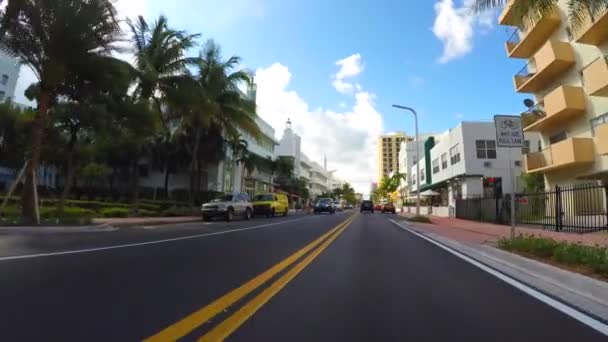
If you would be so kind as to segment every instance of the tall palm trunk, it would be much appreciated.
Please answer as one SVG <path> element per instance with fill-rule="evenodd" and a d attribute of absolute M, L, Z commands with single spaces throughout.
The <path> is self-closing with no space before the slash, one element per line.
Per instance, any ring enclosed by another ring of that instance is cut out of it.
<path fill-rule="evenodd" d="M 196 129 L 194 145 L 192 151 L 191 169 L 190 180 L 190 189 L 189 193 L 190 201 L 191 206 L 194 207 L 194 193 L 196 186 L 197 182 L 195 177 L 197 176 L 199 168 L 198 162 L 199 158 L 198 159 L 198 154 L 201 137 L 201 130 L 199 126 Z"/>
<path fill-rule="evenodd" d="M 61 213 L 63 212 L 65 201 L 71 189 L 73 182 L 75 168 L 74 165 L 74 151 L 76 143 L 77 137 L 76 133 L 72 133 L 68 147 L 67 165 L 66 172 L 66 179 L 64 183 L 64 187 L 59 200 L 57 208 L 58 212 Z"/>
<path fill-rule="evenodd" d="M 132 170 L 131 178 L 132 204 L 133 213 L 138 214 L 139 210 L 139 183 L 138 185 L 139 177 L 139 165 L 137 161 L 136 159 L 133 163 Z"/>
<path fill-rule="evenodd" d="M 169 192 L 168 187 L 170 174 L 169 170 L 169 166 L 168 157 L 165 161 L 164 170 L 164 185 L 163 192 L 166 200 L 169 199 Z"/>
<path fill-rule="evenodd" d="M 39 224 L 37 195 L 36 190 L 35 172 L 37 171 L 40 161 L 41 151 L 44 129 L 47 121 L 48 111 L 51 99 L 51 93 L 46 90 L 41 90 L 39 98 L 37 113 L 32 125 L 31 146 L 31 152 L 30 161 L 28 164 L 25 175 L 25 182 L 22 195 L 22 216 L 24 223 L 31 224 Z"/>

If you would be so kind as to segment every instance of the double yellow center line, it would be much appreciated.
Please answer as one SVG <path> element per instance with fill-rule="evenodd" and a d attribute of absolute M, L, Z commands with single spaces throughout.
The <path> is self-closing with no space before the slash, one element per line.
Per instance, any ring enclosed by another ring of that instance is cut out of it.
<path fill-rule="evenodd" d="M 197 340 L 200 341 L 222 341 L 231 334 L 267 302 L 308 265 L 344 231 L 356 217 L 356 213 L 312 242 L 262 273 L 207 305 L 154 335 L 144 340 L 145 342 L 170 341 L 175 341 L 186 336 L 198 327 L 202 325 L 240 300 L 306 255 L 305 257 L 256 296 L 223 321 Z"/>

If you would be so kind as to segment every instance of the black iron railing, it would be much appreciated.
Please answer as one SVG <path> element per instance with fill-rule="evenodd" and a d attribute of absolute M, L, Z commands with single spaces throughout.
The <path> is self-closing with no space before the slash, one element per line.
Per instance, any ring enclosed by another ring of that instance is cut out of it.
<path fill-rule="evenodd" d="M 608 185 L 593 184 L 589 184 L 565 186 L 558 186 L 548 191 L 516 194 L 516 217 L 517 223 L 557 231 L 581 233 L 600 231 L 608 231 Z M 510 198 L 508 194 L 501 198 L 493 198 L 485 197 L 461 199 L 456 201 L 456 214 L 458 218 L 503 224 L 510 224 Z"/>

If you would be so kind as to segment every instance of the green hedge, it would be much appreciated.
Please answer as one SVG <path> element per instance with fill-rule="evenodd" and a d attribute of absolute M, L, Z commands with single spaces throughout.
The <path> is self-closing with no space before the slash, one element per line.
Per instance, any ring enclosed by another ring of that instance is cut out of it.
<path fill-rule="evenodd" d="M 103 208 L 99 211 L 99 215 L 102 217 L 107 218 L 123 218 L 128 217 L 131 211 L 129 208 L 117 207 L 110 207 L 108 208 Z"/>
<path fill-rule="evenodd" d="M 192 210 L 188 207 L 181 207 L 173 206 L 171 207 L 166 209 L 162 211 L 161 216 L 167 217 L 171 217 L 188 216 L 192 215 Z"/>
<path fill-rule="evenodd" d="M 552 239 L 520 234 L 516 237 L 512 239 L 504 238 L 498 241 L 498 246 L 503 249 L 510 251 L 526 253 L 544 259 L 549 259 L 562 264 L 572 266 L 583 267 L 594 273 L 598 274 L 604 277 L 608 277 L 608 247 L 595 246 L 595 247 L 570 242 L 558 241 Z"/>

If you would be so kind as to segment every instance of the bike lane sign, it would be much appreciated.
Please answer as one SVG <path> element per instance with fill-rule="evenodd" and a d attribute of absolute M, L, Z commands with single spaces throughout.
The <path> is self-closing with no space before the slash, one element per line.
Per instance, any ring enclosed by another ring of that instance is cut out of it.
<path fill-rule="evenodd" d="M 495 115 L 494 118 L 496 130 L 497 144 L 498 147 L 524 147 L 524 135 L 523 133 L 521 116 L 499 115 Z"/>

